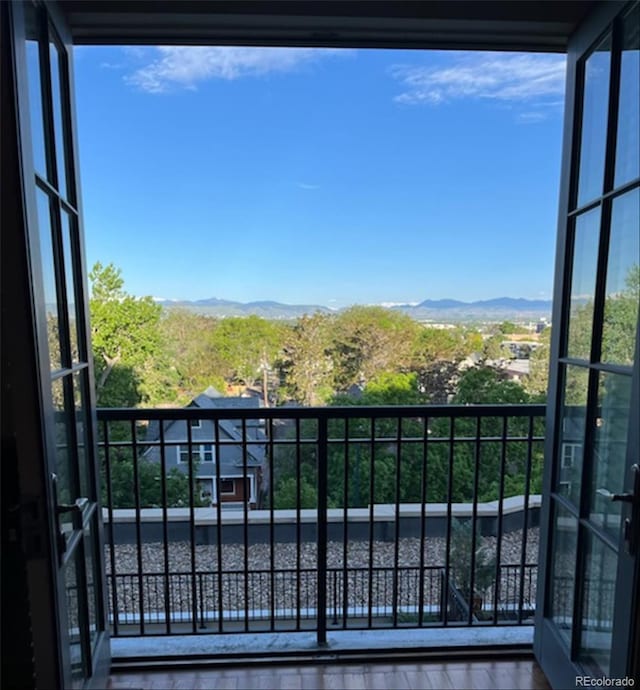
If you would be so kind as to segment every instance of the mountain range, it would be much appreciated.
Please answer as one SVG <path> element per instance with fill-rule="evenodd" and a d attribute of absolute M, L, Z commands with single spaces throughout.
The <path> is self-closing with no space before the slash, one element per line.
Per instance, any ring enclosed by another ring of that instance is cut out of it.
<path fill-rule="evenodd" d="M 386 308 L 405 313 L 417 320 L 443 322 L 476 320 L 537 319 L 551 316 L 552 301 L 546 300 L 530 300 L 522 298 L 502 297 L 494 299 L 466 302 L 453 299 L 427 300 L 418 303 L 404 304 L 394 303 Z M 254 301 L 246 303 L 212 297 L 195 301 L 155 298 L 156 302 L 166 308 L 180 308 L 204 315 L 216 317 L 241 316 L 256 315 L 267 319 L 292 320 L 307 314 L 319 313 L 333 313 L 340 311 L 320 305 L 296 304 L 287 304 L 269 300 Z"/>

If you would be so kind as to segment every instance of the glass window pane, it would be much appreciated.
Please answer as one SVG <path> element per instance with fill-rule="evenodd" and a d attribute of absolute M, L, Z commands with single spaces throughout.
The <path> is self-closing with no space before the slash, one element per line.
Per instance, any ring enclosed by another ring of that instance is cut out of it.
<path fill-rule="evenodd" d="M 634 361 L 638 313 L 640 297 L 640 189 L 636 189 L 613 200 L 607 272 L 601 361 L 632 366 Z"/>
<path fill-rule="evenodd" d="M 594 470 L 590 517 L 593 522 L 601 526 L 617 538 L 621 528 L 621 504 L 610 500 L 608 493 L 622 493 L 629 478 L 626 455 L 631 398 L 631 377 L 619 374 L 603 373 L 599 375 L 598 390 L 598 413 L 595 421 L 594 454 Z"/>
<path fill-rule="evenodd" d="M 80 495 L 87 498 L 93 499 L 92 492 L 89 491 L 88 475 L 89 475 L 87 464 L 91 458 L 91 454 L 86 452 L 88 444 L 87 405 L 85 398 L 85 389 L 82 384 L 86 371 L 78 372 L 73 375 L 74 405 L 75 409 L 74 412 L 76 425 L 78 466 L 80 483 Z"/>
<path fill-rule="evenodd" d="M 603 191 L 604 167 L 606 142 L 609 85 L 611 40 L 608 36 L 595 50 L 586 61 L 584 71 L 584 87 L 580 155 L 578 185 L 578 207 L 600 196 Z"/>
<path fill-rule="evenodd" d="M 89 625 L 92 649 L 95 645 L 100 629 L 98 625 L 100 608 L 99 605 L 100 577 L 99 564 L 96 557 L 97 552 L 96 547 L 97 531 L 95 523 L 95 514 L 90 523 L 85 527 L 84 534 L 84 548 L 87 588 L 87 598 Z"/>
<path fill-rule="evenodd" d="M 46 155 L 40 67 L 39 56 L 39 44 L 38 40 L 39 30 L 39 18 L 40 14 L 35 6 L 30 3 L 24 3 L 26 31 L 26 57 L 31 133 L 31 138 L 34 168 L 41 176 L 46 178 Z"/>
<path fill-rule="evenodd" d="M 62 211 L 62 241 L 64 257 L 64 264 L 66 287 L 66 293 L 68 316 L 71 356 L 73 362 L 80 362 L 78 334 L 78 321 L 76 308 L 75 287 L 79 280 L 79 276 L 75 275 L 72 247 L 72 239 L 73 235 L 74 221 L 65 211 Z"/>
<path fill-rule="evenodd" d="M 640 6 L 636 6 L 625 20 L 623 32 L 623 44 L 621 56 L 620 89 L 615 174 L 615 187 L 619 186 L 640 175 L 640 96 L 639 92 L 640 78 Z"/>
<path fill-rule="evenodd" d="M 570 644 L 573 621 L 573 610 L 575 583 L 575 574 L 577 539 L 577 520 L 564 508 L 556 506 L 553 534 L 554 544 L 552 562 L 552 571 L 550 599 L 551 617 L 565 641 Z"/>
<path fill-rule="evenodd" d="M 60 56 L 58 47 L 52 39 L 49 46 L 50 52 L 51 86 L 52 92 L 54 129 L 55 135 L 56 161 L 58 180 L 58 189 L 62 197 L 67 197 L 67 186 L 65 162 L 64 131 L 63 127 L 62 96 L 60 76 L 60 71 L 62 63 Z"/>
<path fill-rule="evenodd" d="M 61 358 L 61 336 L 58 315 L 58 301 L 56 288 L 54 254 L 49 197 L 42 190 L 36 189 L 40 248 L 42 277 L 47 325 L 47 334 L 50 362 L 50 366 L 52 370 L 60 369 L 62 365 Z"/>
<path fill-rule="evenodd" d="M 70 431 L 69 416 L 65 406 L 65 400 L 64 389 L 66 377 L 52 381 L 52 396 L 54 419 L 55 449 L 55 472 L 57 479 L 56 485 L 57 491 L 57 500 L 59 504 L 69 504 L 77 498 L 74 479 L 72 461 L 73 455 L 70 451 Z M 73 531 L 72 512 L 60 513 L 59 522 L 61 530 L 68 536 Z"/>
<path fill-rule="evenodd" d="M 590 360 L 593 313 L 597 267 L 600 222 L 601 212 L 599 207 L 578 216 L 575 225 L 575 234 L 571 283 L 570 308 L 567 350 L 568 357 Z"/>
<path fill-rule="evenodd" d="M 80 604 L 80 594 L 79 589 L 81 580 L 80 575 L 80 569 L 82 565 L 80 558 L 83 550 L 78 548 L 71 559 L 64 565 L 64 575 L 66 610 L 66 622 L 69 638 L 69 646 L 72 688 L 82 688 L 86 675 L 86 670 L 88 666 L 82 643 L 82 634 L 84 629 L 82 611 Z"/>
<path fill-rule="evenodd" d="M 582 607 L 582 629 L 579 656 L 581 662 L 589 667 L 595 676 L 609 676 L 617 568 L 617 554 L 591 533 L 587 538 L 586 566 L 584 582 L 584 597 Z"/>
<path fill-rule="evenodd" d="M 585 431 L 589 370 L 585 368 L 568 365 L 565 369 L 563 401 L 560 434 L 560 460 L 558 464 L 556 491 L 570 499 L 576 506 L 579 504 L 583 459 L 583 447 Z"/>

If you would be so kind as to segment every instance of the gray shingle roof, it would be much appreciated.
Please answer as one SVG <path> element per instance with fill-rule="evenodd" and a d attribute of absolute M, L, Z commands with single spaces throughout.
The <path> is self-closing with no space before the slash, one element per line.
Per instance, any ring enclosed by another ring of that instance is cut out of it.
<path fill-rule="evenodd" d="M 205 391 L 190 402 L 187 408 L 214 409 L 253 409 L 262 407 L 262 401 L 256 398 L 224 397 L 214 388 L 210 386 Z M 235 440 L 242 444 L 242 420 L 219 420 L 218 424 L 221 440 Z M 259 419 L 246 420 L 245 428 L 247 440 L 267 440 L 262 428 L 262 424 Z M 247 466 L 253 466 L 262 465 L 264 460 L 264 449 L 260 446 L 247 446 Z M 147 442 L 158 442 L 160 435 L 160 423 L 156 420 L 152 420 L 148 428 L 146 438 Z M 174 420 L 167 423 L 164 428 L 165 438 L 171 428 L 178 424 L 184 424 L 184 420 Z M 236 465 L 242 465 L 244 461 L 240 460 Z"/>

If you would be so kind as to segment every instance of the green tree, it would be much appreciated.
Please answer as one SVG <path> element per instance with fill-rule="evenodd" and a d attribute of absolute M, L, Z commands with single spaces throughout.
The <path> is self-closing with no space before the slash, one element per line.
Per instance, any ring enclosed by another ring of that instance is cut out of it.
<path fill-rule="evenodd" d="M 170 309 L 164 314 L 160 324 L 163 352 L 171 370 L 175 374 L 176 382 L 174 390 L 176 402 L 187 403 L 211 385 L 224 392 L 226 385 L 225 374 L 230 375 L 227 365 L 223 363 L 212 341 L 212 335 L 216 326 L 216 320 L 181 309 Z"/>
<path fill-rule="evenodd" d="M 464 344 L 463 338 L 464 332 L 460 329 L 450 329 L 424 328 L 416 334 L 413 356 L 413 367 L 419 369 L 426 364 L 442 360 L 454 361 L 463 358 Z"/>
<path fill-rule="evenodd" d="M 104 267 L 99 262 L 94 265 L 89 275 L 91 283 L 90 311 L 97 400 L 99 406 L 132 406 L 152 396 L 153 374 L 164 369 L 156 364 L 156 359 L 160 353 L 160 334 L 159 327 L 161 307 L 153 302 L 151 297 L 136 298 L 125 292 L 121 271 L 112 264 Z"/>
<path fill-rule="evenodd" d="M 251 387 L 259 381 L 265 390 L 268 386 L 268 372 L 274 368 L 282 353 L 286 329 L 280 324 L 253 315 L 246 317 L 232 317 L 223 319 L 218 322 L 211 336 L 211 344 L 219 360 L 223 365 L 225 378 L 229 378 L 236 383 Z M 263 390 L 266 399 L 269 391 Z"/>
<path fill-rule="evenodd" d="M 607 295 L 604 311 L 604 317 L 602 341 L 602 361 L 611 362 L 624 365 L 632 365 L 634 361 L 638 313 L 640 302 L 640 266 L 636 264 L 630 267 L 626 275 L 624 289 L 619 292 Z"/>
<path fill-rule="evenodd" d="M 297 482 L 295 477 L 284 477 L 279 483 L 274 492 L 274 509 L 291 509 L 297 507 L 298 492 Z M 305 509 L 313 509 L 317 507 L 317 491 L 316 486 L 311 484 L 308 479 L 301 477 L 299 493 L 300 508 Z"/>
<path fill-rule="evenodd" d="M 421 331 L 416 339 L 413 360 L 411 368 L 418 375 L 418 388 L 426 397 L 426 401 L 436 404 L 445 404 L 449 402 L 455 392 L 460 375 L 459 363 L 466 357 L 482 350 L 482 337 L 479 332 L 459 327 L 453 329 L 444 329 L 426 328 Z"/>
<path fill-rule="evenodd" d="M 542 401 L 546 400 L 548 383 L 551 332 L 551 328 L 547 327 L 541 332 L 538 342 L 538 347 L 532 351 L 529 361 L 529 373 L 525 378 L 523 383 L 525 388 L 529 394 L 537 399 Z"/>
<path fill-rule="evenodd" d="M 135 508 L 134 465 L 130 451 L 116 450 L 110 460 L 110 476 L 111 480 L 110 495 L 107 491 L 106 480 L 104 470 L 102 478 L 102 494 L 106 505 L 111 495 L 111 508 Z M 161 464 L 140 456 L 136 461 L 138 475 L 139 503 L 141 508 L 163 507 L 162 492 Z M 166 507 L 184 507 L 190 505 L 189 476 L 174 466 L 166 475 Z M 207 505 L 201 499 L 196 486 L 198 463 L 194 461 L 194 487 L 193 494 L 195 507 Z"/>
<path fill-rule="evenodd" d="M 483 344 L 482 352 L 484 360 L 498 360 L 510 356 L 507 350 L 504 349 L 502 345 L 504 338 L 502 334 L 495 334 L 486 339 Z"/>
<path fill-rule="evenodd" d="M 318 313 L 311 316 L 303 316 L 298 320 L 285 339 L 282 358 L 279 365 L 289 395 L 301 404 L 312 406 L 323 404 L 334 392 L 334 367 L 331 355 L 331 326 L 330 317 Z"/>
<path fill-rule="evenodd" d="M 474 329 L 467 329 L 463 331 L 463 336 L 464 350 L 463 355 L 466 356 L 475 353 L 482 352 L 483 340 L 481 333 Z"/>
<path fill-rule="evenodd" d="M 525 389 L 517 382 L 506 380 L 503 374 L 492 367 L 475 367 L 468 370 L 461 376 L 453 402 L 459 404 L 520 404 L 529 403 L 530 399 Z"/>
<path fill-rule="evenodd" d="M 330 404 L 335 405 L 361 405 L 365 406 L 386 405 L 411 405 L 425 403 L 425 398 L 418 389 L 418 378 L 416 373 L 381 372 L 374 377 L 364 388 L 360 397 L 356 398 L 343 394 L 339 394 L 333 397 Z"/>
<path fill-rule="evenodd" d="M 531 331 L 527 327 L 522 325 L 518 325 L 511 321 L 507 320 L 497 325 L 496 332 L 505 335 L 529 333 Z"/>
<path fill-rule="evenodd" d="M 410 365 L 414 348 L 415 338 L 420 326 L 406 314 L 375 306 L 354 306 L 338 314 L 334 321 L 333 350 L 336 369 L 336 381 L 338 389 L 346 390 L 352 384 L 365 383 L 381 372 L 390 371 L 401 371 Z"/>

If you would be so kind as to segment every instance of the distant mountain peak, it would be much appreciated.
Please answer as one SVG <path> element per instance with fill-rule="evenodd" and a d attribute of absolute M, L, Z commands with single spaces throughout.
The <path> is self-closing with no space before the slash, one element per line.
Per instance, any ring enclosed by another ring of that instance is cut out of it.
<path fill-rule="evenodd" d="M 377 305 L 396 311 L 401 311 L 418 320 L 458 321 L 479 319 L 492 320 L 511 318 L 535 318 L 551 315 L 551 300 L 532 300 L 505 296 L 491 299 L 468 302 L 450 298 L 434 299 L 426 299 L 420 302 L 401 303 L 395 302 L 382 302 Z M 258 300 L 245 303 L 213 297 L 197 300 L 183 300 L 155 298 L 156 302 L 166 308 L 181 308 L 214 317 L 244 316 L 255 315 L 268 319 L 279 320 L 293 320 L 305 315 L 317 313 L 334 313 L 342 311 L 320 305 L 288 304 L 272 300 Z"/>
<path fill-rule="evenodd" d="M 438 309 L 442 309 L 455 308 L 460 306 L 464 306 L 468 303 L 453 299 L 444 299 L 434 300 L 428 299 L 421 302 L 415 306 L 422 307 Z"/>

